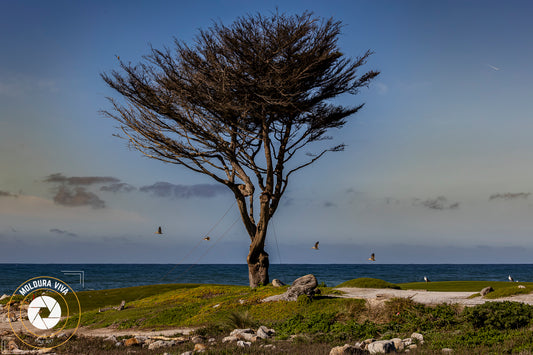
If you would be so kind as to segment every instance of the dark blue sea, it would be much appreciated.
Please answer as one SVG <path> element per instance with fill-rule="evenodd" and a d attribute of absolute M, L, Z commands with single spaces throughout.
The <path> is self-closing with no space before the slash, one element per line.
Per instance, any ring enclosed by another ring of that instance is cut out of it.
<path fill-rule="evenodd" d="M 197 264 L 193 265 L 181 264 L 176 265 L 168 264 L 0 264 L 0 294 L 11 294 L 25 281 L 38 276 L 51 276 L 66 282 L 76 291 L 117 288 L 162 283 L 206 283 L 236 285 L 248 285 L 248 273 L 246 264 Z M 298 277 L 308 274 L 314 274 L 320 283 L 324 283 L 328 286 L 335 286 L 345 281 L 361 277 L 379 278 L 394 283 L 399 283 L 423 281 L 423 277 L 427 276 L 431 281 L 471 280 L 506 281 L 510 274 L 516 281 L 533 282 L 533 264 L 272 264 L 269 269 L 270 279 L 276 278 L 288 284 Z"/>

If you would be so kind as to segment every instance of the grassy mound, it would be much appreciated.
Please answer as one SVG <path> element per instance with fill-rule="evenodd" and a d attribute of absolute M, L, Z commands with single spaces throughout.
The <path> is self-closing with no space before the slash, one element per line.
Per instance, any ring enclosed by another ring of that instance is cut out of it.
<path fill-rule="evenodd" d="M 358 278 L 354 279 L 341 283 L 336 287 L 346 287 L 367 288 L 383 288 L 400 289 L 400 286 L 385 281 L 380 279 L 370 278 Z"/>

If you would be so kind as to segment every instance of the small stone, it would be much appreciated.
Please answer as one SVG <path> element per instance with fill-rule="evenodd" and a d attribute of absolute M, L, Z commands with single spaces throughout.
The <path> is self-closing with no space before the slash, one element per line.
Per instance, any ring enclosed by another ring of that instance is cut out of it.
<path fill-rule="evenodd" d="M 494 291 L 494 289 L 490 286 L 484 288 L 480 291 L 480 295 L 482 296 L 486 296 L 489 293 Z"/>
<path fill-rule="evenodd" d="M 201 336 L 194 336 L 191 338 L 191 342 L 195 343 L 193 344 L 201 343 L 205 342 L 205 338 Z"/>
<path fill-rule="evenodd" d="M 104 339 L 104 341 L 111 341 L 115 343 L 117 342 L 117 340 L 115 336 L 114 335 L 110 335 L 110 336 Z"/>
<path fill-rule="evenodd" d="M 417 349 L 417 345 L 416 344 L 412 344 L 407 347 L 410 349 Z"/>
<path fill-rule="evenodd" d="M 17 350 L 19 349 L 17 344 L 14 340 L 10 340 L 7 344 L 7 350 Z"/>
<path fill-rule="evenodd" d="M 237 342 L 237 346 L 245 348 L 243 347 L 249 347 L 251 346 L 251 342 L 248 342 L 240 340 Z"/>
<path fill-rule="evenodd" d="M 449 348 L 443 348 L 441 351 L 444 353 L 449 354 L 453 353 L 454 351 L 453 349 Z"/>
<path fill-rule="evenodd" d="M 123 343 L 121 342 L 116 342 L 115 345 L 115 347 L 119 347 L 123 345 Z"/>
<path fill-rule="evenodd" d="M 273 279 L 272 282 L 273 287 L 280 287 L 285 285 L 284 283 L 277 279 Z"/>
<path fill-rule="evenodd" d="M 223 343 L 228 342 L 237 341 L 240 339 L 237 336 L 231 335 L 230 336 L 224 337 L 222 340 Z"/>
<path fill-rule="evenodd" d="M 523 285 L 518 285 L 518 288 L 520 289 L 524 289 L 527 288 Z"/>
<path fill-rule="evenodd" d="M 138 345 L 139 345 L 139 340 L 138 342 L 137 338 L 133 337 L 133 338 L 126 339 L 124 342 L 124 345 L 127 347 Z"/>
<path fill-rule="evenodd" d="M 393 352 L 395 351 L 395 347 L 394 342 L 393 342 L 389 340 L 383 340 L 381 341 L 376 341 L 372 343 L 368 344 L 367 349 L 370 354 L 388 353 Z"/>
<path fill-rule="evenodd" d="M 390 340 L 394 343 L 394 344 L 396 351 L 402 351 L 404 348 L 404 344 L 402 340 L 403 339 L 398 338 L 394 338 Z"/>
<path fill-rule="evenodd" d="M 220 307 L 220 304 L 217 304 L 212 307 L 212 308 L 216 308 Z"/>
<path fill-rule="evenodd" d="M 207 348 L 204 344 L 200 343 L 196 343 L 198 344 L 195 344 L 194 351 L 205 351 Z"/>
<path fill-rule="evenodd" d="M 208 341 L 209 343 L 213 343 L 216 342 L 216 339 L 214 338 L 209 338 Z"/>
<path fill-rule="evenodd" d="M 367 339 L 363 341 L 365 344 L 369 344 L 375 341 L 377 339 L 371 338 L 369 339 Z"/>
<path fill-rule="evenodd" d="M 361 349 L 361 348 L 357 346 L 353 346 L 349 344 L 345 344 L 344 346 L 339 346 L 332 348 L 329 354 L 330 355 L 348 355 L 365 354 L 365 351 Z"/>
<path fill-rule="evenodd" d="M 417 334 L 416 332 L 411 334 L 411 338 L 416 340 L 421 344 L 425 343 L 424 342 L 424 338 L 422 334 L 418 333 Z"/>
<path fill-rule="evenodd" d="M 238 303 L 239 301 L 239 304 L 244 304 L 246 301 L 242 299 L 239 299 Z"/>
<path fill-rule="evenodd" d="M 181 354 L 182 355 L 192 355 L 195 353 L 192 351 L 188 351 Z"/>
<path fill-rule="evenodd" d="M 231 336 L 239 334 L 244 333 L 254 334 L 254 332 L 253 330 L 249 328 L 244 328 L 246 329 L 235 329 L 230 333 L 230 337 Z"/>
<path fill-rule="evenodd" d="M 412 344 L 413 343 L 412 338 L 405 338 L 407 339 L 403 339 L 402 341 L 404 345 L 404 346 L 408 346 Z"/>

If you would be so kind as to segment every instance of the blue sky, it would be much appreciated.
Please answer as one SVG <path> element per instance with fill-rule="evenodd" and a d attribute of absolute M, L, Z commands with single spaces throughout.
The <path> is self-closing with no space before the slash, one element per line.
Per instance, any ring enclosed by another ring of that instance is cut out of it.
<path fill-rule="evenodd" d="M 295 176 L 273 221 L 267 247 L 272 263 L 364 263 L 372 251 L 380 263 L 530 263 L 533 250 L 533 138 L 533 85 L 533 24 L 530 19 L 533 5 L 526 1 L 284 1 L 280 3 L 259 1 L 5 1 L 0 2 L 0 254 L 0 262 L 159 262 L 244 263 L 249 243 L 234 206 L 231 196 L 209 179 L 180 167 L 145 158 L 114 136 L 117 124 L 98 112 L 109 107 L 105 97 L 113 94 L 99 75 L 119 68 L 116 56 L 135 63 L 153 47 L 171 45 L 174 37 L 190 43 L 200 28 L 207 28 L 220 19 L 225 25 L 246 14 L 281 12 L 291 14 L 313 11 L 317 16 L 342 20 L 344 27 L 339 43 L 346 56 L 359 56 L 369 49 L 374 51 L 364 70 L 377 69 L 382 73 L 370 88 L 355 96 L 338 99 L 347 104 L 367 103 L 343 130 L 332 132 L 336 142 L 348 144 L 345 152 L 332 154 Z M 207 231 L 212 235 L 211 244 L 198 242 Z M 166 233 L 160 238 L 153 233 L 160 224 Z M 318 252 L 310 248 L 319 239 L 321 248 Z M 210 231 L 229 208 L 226 217 Z"/>

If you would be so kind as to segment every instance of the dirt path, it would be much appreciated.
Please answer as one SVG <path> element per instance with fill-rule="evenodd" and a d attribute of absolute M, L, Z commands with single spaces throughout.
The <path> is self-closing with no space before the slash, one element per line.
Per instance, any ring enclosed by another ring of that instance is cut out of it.
<path fill-rule="evenodd" d="M 384 289 L 356 288 L 335 288 L 345 294 L 337 297 L 349 298 L 355 298 L 379 300 L 384 300 L 392 298 L 409 298 L 416 302 L 430 305 L 446 303 L 451 304 L 459 304 L 467 306 L 473 306 L 484 303 L 488 301 L 510 301 L 521 302 L 533 305 L 533 294 L 527 295 L 519 295 L 497 299 L 485 299 L 482 297 L 468 298 L 478 292 L 442 292 L 419 290 L 406 290 Z"/>

